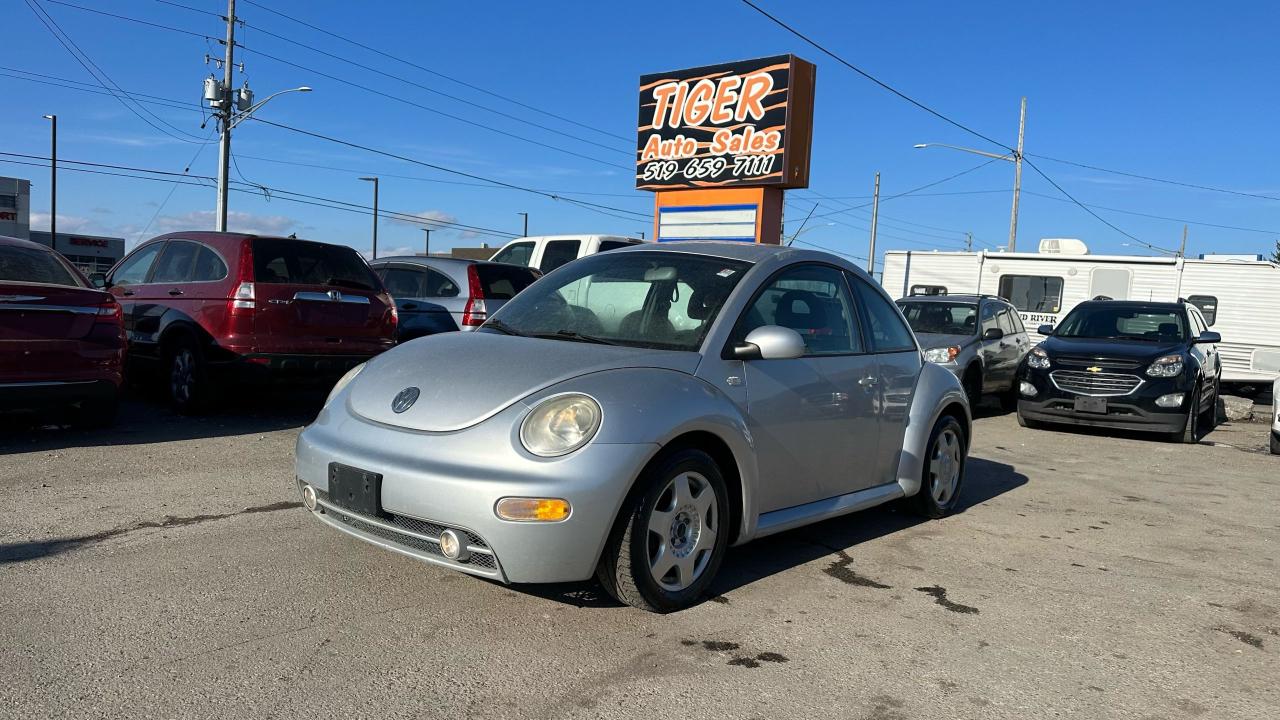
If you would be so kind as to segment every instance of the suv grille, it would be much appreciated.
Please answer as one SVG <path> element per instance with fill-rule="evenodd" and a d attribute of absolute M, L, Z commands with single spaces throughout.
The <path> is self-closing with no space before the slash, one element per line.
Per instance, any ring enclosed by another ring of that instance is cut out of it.
<path fill-rule="evenodd" d="M 1144 382 L 1140 377 L 1128 374 L 1087 372 L 1063 370 L 1057 370 L 1050 373 L 1050 378 L 1059 389 L 1077 394 L 1093 396 L 1118 396 L 1130 394 Z"/>

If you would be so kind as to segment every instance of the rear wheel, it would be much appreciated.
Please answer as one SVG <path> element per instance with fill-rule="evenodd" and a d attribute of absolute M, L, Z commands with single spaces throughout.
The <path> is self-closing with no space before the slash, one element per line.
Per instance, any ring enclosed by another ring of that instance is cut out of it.
<path fill-rule="evenodd" d="M 640 477 L 639 491 L 628 500 L 615 524 L 597 570 L 597 577 L 608 592 L 621 602 L 652 612 L 671 612 L 691 606 L 702 597 L 717 572 L 729 542 L 727 491 L 719 468 L 709 455 L 699 450 L 685 448 L 659 460 Z"/>
<path fill-rule="evenodd" d="M 196 346 L 188 340 L 180 339 L 172 345 L 167 355 L 169 397 L 171 405 L 181 414 L 197 414 L 206 409 L 209 400 L 210 392 L 208 377 L 203 357 Z"/>
<path fill-rule="evenodd" d="M 933 428 L 925 455 L 925 463 L 920 491 L 914 496 L 915 510 L 928 518 L 941 518 L 951 513 L 957 506 L 963 479 L 966 456 L 963 425 L 949 414 L 940 418 Z"/>

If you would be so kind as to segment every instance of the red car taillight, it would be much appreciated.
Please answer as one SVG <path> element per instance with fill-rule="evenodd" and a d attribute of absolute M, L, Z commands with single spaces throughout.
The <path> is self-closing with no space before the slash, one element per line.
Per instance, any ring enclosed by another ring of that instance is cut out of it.
<path fill-rule="evenodd" d="M 122 306 L 113 298 L 111 298 L 106 301 L 97 307 L 94 320 L 96 324 L 106 324 L 110 325 L 123 326 Z"/>
<path fill-rule="evenodd" d="M 469 297 L 465 306 L 462 321 L 463 326 L 476 327 L 482 325 L 487 318 L 487 309 L 485 304 L 483 288 L 479 278 L 476 266 L 474 264 L 467 267 L 468 273 Z"/>

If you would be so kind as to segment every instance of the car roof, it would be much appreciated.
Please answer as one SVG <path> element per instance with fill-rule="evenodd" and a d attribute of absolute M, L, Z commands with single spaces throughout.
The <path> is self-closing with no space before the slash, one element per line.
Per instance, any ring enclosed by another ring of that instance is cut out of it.
<path fill-rule="evenodd" d="M 1103 307 L 1155 309 L 1175 312 L 1185 309 L 1185 305 L 1179 302 L 1122 300 L 1090 300 L 1079 303 L 1076 307 Z"/>
<path fill-rule="evenodd" d="M 47 246 L 27 240 L 6 236 L 0 236 L 0 245 L 28 249 L 42 250 L 49 252 L 55 252 Z"/>
<path fill-rule="evenodd" d="M 989 295 L 963 294 L 947 294 L 945 295 L 912 295 L 898 299 L 898 302 L 946 302 L 977 303 L 982 300 L 989 300 L 1008 304 L 1003 298 Z"/>
<path fill-rule="evenodd" d="M 471 265 L 507 267 L 531 271 L 536 271 L 536 269 L 521 265 L 464 258 L 425 256 L 394 256 L 382 257 L 369 261 L 371 266 L 393 263 L 410 264 L 436 268 L 453 267 L 463 267 Z"/>
<path fill-rule="evenodd" d="M 839 266 L 878 287 L 879 283 L 869 276 L 864 270 L 845 258 L 830 252 L 797 248 L 782 245 L 737 241 L 691 240 L 650 242 L 612 250 L 607 254 L 624 253 L 665 252 L 695 254 L 742 261 L 756 265 L 767 263 L 774 265 L 797 262 L 821 262 Z"/>

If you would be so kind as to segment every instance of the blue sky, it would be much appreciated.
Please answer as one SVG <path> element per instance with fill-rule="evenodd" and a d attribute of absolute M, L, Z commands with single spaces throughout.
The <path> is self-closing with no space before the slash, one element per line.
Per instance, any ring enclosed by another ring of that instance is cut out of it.
<path fill-rule="evenodd" d="M 528 211 L 532 234 L 651 232 L 652 195 L 636 190 L 629 170 L 638 78 L 642 73 L 790 52 L 818 64 L 811 189 L 789 191 L 788 229 L 820 203 L 801 239 L 852 255 L 866 255 L 868 217 L 864 209 L 830 214 L 864 202 L 878 170 L 887 196 L 973 168 L 983 159 L 947 149 L 913 150 L 915 143 L 936 142 L 1000 150 L 909 105 L 853 73 L 735 0 L 673 5 L 665 3 L 496 2 L 486 3 L 240 0 L 247 78 L 259 98 L 280 89 L 310 84 L 315 92 L 277 98 L 260 113 L 265 119 L 373 146 L 440 166 L 641 214 L 603 213 L 533 194 L 452 183 L 475 181 L 248 121 L 236 133 L 233 147 L 245 180 L 286 190 L 367 205 L 372 190 L 360 175 L 381 175 L 381 207 L 515 233 Z M 1280 9 L 1268 1 L 1207 5 L 1201 2 L 760 2 L 763 6 L 851 62 L 985 135 L 1015 143 L 1019 97 L 1028 96 L 1026 152 L 1046 173 L 1082 202 L 1126 211 L 1267 231 L 1253 232 L 1191 224 L 1188 252 L 1269 252 L 1280 235 L 1280 202 L 1184 188 L 1103 173 L 1032 157 L 1040 155 L 1181 181 L 1280 197 L 1274 30 L 1280 26 Z M 113 98 L 11 78 L 13 69 L 93 84 L 91 76 L 59 45 L 22 0 L 8 6 L 0 75 L 0 152 L 47 155 L 47 112 L 59 115 L 61 158 L 181 172 L 201 147 L 155 131 Z M 196 104 L 208 54 L 221 55 L 221 47 L 200 38 L 97 15 L 44 0 L 38 3 L 121 89 Z M 922 192 L 883 203 L 879 249 L 961 249 L 966 230 L 985 248 L 1007 241 L 1013 165 L 997 162 Z M 175 229 L 212 227 L 213 189 L 63 171 L 59 176 L 60 229 L 123 235 L 130 241 Z M 250 194 L 231 194 L 232 228 L 287 233 L 368 249 L 370 217 Z M 1028 167 L 1020 216 L 1019 248 L 1029 251 L 1041 237 L 1082 237 L 1096 253 L 1148 253 L 1069 202 Z M 212 36 L 224 33 L 219 19 L 152 0 L 67 0 L 84 6 Z M 1183 223 L 1096 209 L 1102 217 L 1146 243 L 1176 248 Z M 301 19 L 435 71 L 587 126 L 574 125 L 327 37 L 260 6 Z M 34 226 L 47 226 L 47 169 L 0 162 L 0 174 L 32 178 Z M 420 248 L 421 224 L 383 219 L 380 249 Z M 504 117 L 285 42 L 271 32 L 513 117 Z M 182 132 L 203 137 L 200 112 L 147 106 Z M 432 233 L 433 250 L 507 239 L 440 229 Z M 190 173 L 215 175 L 217 147 L 200 151 Z M 477 127 L 476 123 L 596 159 L 589 160 Z M 224 0 L 175 0 L 213 13 L 225 10 Z M 342 84 L 327 75 L 355 82 L 407 103 Z M 279 162 L 342 167 L 336 171 Z M 291 68 L 256 51 L 303 66 Z"/>

